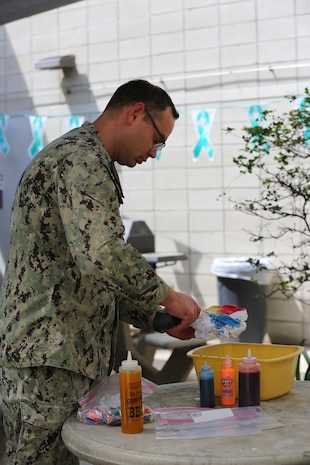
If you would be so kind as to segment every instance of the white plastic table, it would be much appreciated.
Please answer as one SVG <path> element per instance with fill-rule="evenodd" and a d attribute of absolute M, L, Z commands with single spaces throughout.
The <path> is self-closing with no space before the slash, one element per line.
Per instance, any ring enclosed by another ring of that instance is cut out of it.
<path fill-rule="evenodd" d="M 262 464 L 267 465 L 289 465 L 310 464 L 310 381 L 297 381 L 290 393 L 276 399 L 261 402 L 261 406 L 266 413 L 282 423 L 283 427 L 265 430 L 260 435 L 219 438 L 157 440 L 155 436 L 155 427 L 153 423 L 145 425 L 143 433 L 133 435 L 123 434 L 120 427 L 115 427 L 103 425 L 85 425 L 78 421 L 74 413 L 64 424 L 62 432 L 63 439 L 68 449 L 80 458 L 93 464 L 108 465 L 254 465 Z M 192 406 L 199 406 L 198 400 L 199 394 L 198 385 L 195 381 L 164 385 L 160 385 L 154 394 L 148 399 L 147 404 L 151 407 Z"/>

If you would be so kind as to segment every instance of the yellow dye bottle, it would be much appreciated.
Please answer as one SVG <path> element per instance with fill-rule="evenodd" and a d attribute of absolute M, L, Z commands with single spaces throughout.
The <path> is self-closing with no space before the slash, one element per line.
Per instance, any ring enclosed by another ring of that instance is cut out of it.
<path fill-rule="evenodd" d="M 136 360 L 132 360 L 132 356 L 130 351 L 128 351 L 127 360 L 123 360 L 119 369 L 120 395 L 121 417 L 121 428 L 123 433 L 133 434 L 143 432 L 143 419 L 142 396 L 142 371 L 141 367 Z"/>

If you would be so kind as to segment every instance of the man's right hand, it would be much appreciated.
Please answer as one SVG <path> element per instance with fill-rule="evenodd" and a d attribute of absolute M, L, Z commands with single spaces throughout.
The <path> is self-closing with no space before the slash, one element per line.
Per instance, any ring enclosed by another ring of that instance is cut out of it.
<path fill-rule="evenodd" d="M 180 339 L 189 339 L 194 337 L 194 330 L 191 325 L 198 317 L 201 311 L 201 309 L 197 302 L 190 296 L 181 292 L 177 292 L 172 289 L 170 289 L 169 293 L 165 300 L 161 303 L 165 307 L 167 312 L 171 315 L 177 317 L 181 320 L 179 324 L 168 330 L 167 333 L 172 336 L 176 337 Z"/>

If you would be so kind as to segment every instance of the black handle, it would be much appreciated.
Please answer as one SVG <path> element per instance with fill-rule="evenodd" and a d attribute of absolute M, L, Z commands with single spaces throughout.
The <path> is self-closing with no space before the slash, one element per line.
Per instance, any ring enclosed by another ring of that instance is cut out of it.
<path fill-rule="evenodd" d="M 162 333 L 171 328 L 174 326 L 178 325 L 181 321 L 182 320 L 177 317 L 175 317 L 166 312 L 164 312 L 158 311 L 155 315 L 153 322 L 153 329 L 158 332 Z"/>

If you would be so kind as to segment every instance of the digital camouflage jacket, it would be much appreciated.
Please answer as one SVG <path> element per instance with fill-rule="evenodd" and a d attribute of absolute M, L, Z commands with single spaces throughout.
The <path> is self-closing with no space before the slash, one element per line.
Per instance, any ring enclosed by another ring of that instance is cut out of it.
<path fill-rule="evenodd" d="M 159 278 L 139 252 L 124 241 L 124 227 L 118 210 L 122 194 L 117 173 L 94 126 L 88 122 L 80 128 L 73 130 L 46 146 L 27 167 L 18 186 L 12 210 L 10 251 L 0 299 L 0 365 L 12 367 L 23 367 L 48 365 L 75 371 L 94 379 L 99 379 L 108 374 L 112 365 L 116 330 L 118 318 L 144 328 L 150 315 L 158 304 L 168 295 L 168 286 Z"/>

